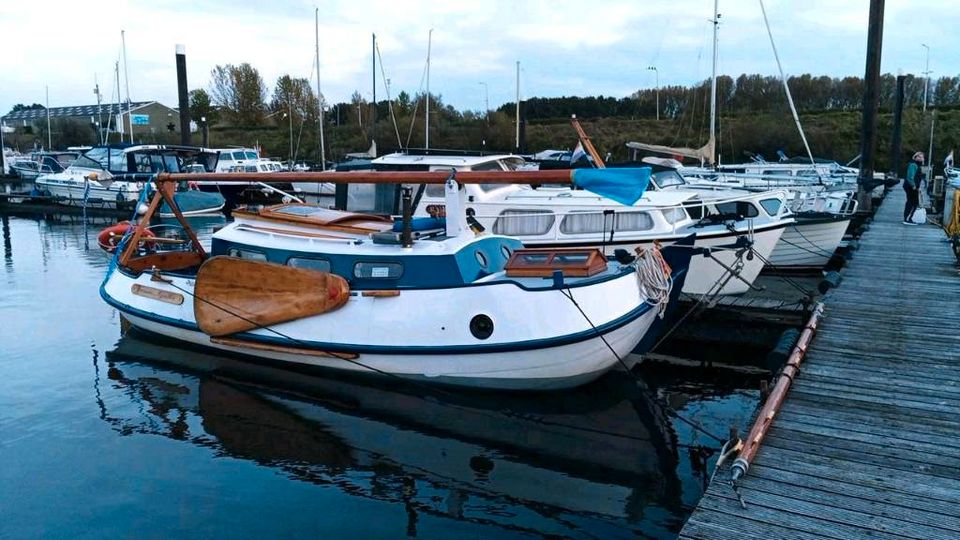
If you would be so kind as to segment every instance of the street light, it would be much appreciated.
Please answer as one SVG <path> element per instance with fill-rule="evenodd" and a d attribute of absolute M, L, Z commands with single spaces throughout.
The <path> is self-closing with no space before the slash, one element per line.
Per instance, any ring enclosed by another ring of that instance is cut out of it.
<path fill-rule="evenodd" d="M 656 85 L 656 120 L 659 121 L 659 74 L 658 69 L 654 66 L 649 66 L 645 69 L 655 71 Z"/>
<path fill-rule="evenodd" d="M 490 111 L 489 105 L 488 86 L 486 82 L 481 82 L 477 83 L 484 87 L 485 107 L 485 117 L 488 124 L 489 124 L 489 109 Z"/>
<path fill-rule="evenodd" d="M 923 112 L 926 112 L 928 98 L 927 94 L 930 80 L 929 76 L 931 72 L 929 69 L 929 57 L 930 47 L 926 44 L 922 44 L 920 45 L 926 49 L 926 55 L 925 70 L 923 73 L 925 76 L 924 90 L 923 107 Z"/>

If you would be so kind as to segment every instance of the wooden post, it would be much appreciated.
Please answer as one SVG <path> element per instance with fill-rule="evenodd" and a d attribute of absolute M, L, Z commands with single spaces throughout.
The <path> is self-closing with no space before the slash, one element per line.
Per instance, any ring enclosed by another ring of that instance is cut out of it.
<path fill-rule="evenodd" d="M 179 109 L 181 144 L 186 145 L 191 145 L 190 118 L 185 53 L 185 46 L 178 44 L 176 47 L 176 66 L 178 87 Z"/>
<path fill-rule="evenodd" d="M 876 120 L 879 98 L 879 86 L 881 59 L 884 4 L 884 0 L 871 0 L 870 4 L 867 47 L 862 115 L 861 156 L 858 183 L 858 198 L 860 211 L 871 211 L 870 192 L 874 185 L 873 177 L 875 162 L 876 134 Z"/>
<path fill-rule="evenodd" d="M 898 75 L 896 81 L 896 88 L 894 109 L 893 128 L 890 163 L 890 171 L 895 177 L 899 178 L 900 174 L 900 161 L 902 153 L 902 116 L 904 100 L 904 89 L 906 76 L 902 75 Z"/>

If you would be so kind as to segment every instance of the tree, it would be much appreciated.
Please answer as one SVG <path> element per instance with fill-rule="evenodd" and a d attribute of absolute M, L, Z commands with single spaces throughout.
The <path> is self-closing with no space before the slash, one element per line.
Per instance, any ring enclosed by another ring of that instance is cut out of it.
<path fill-rule="evenodd" d="M 14 105 L 10 112 L 15 112 L 29 110 L 35 110 L 46 109 L 42 104 L 35 103 L 29 106 L 21 103 L 17 103 L 19 104 Z"/>
<path fill-rule="evenodd" d="M 244 125 L 249 126 L 262 124 L 264 116 L 266 93 L 266 87 L 258 71 L 246 62 L 237 66 L 230 64 L 224 66 L 218 65 L 211 70 L 211 92 L 214 104 L 220 107 L 225 114 L 227 120 L 237 125 Z"/>
<path fill-rule="evenodd" d="M 215 125 L 219 120 L 219 111 L 212 105 L 210 95 L 203 89 L 195 89 L 190 92 L 189 97 L 189 106 L 195 121 L 200 122 L 200 118 L 205 118 L 207 125 Z"/>
<path fill-rule="evenodd" d="M 269 108 L 274 113 L 292 112 L 293 121 L 298 124 L 305 122 L 315 125 L 318 115 L 318 102 L 307 78 L 292 78 L 288 75 L 282 75 L 276 82 Z"/>

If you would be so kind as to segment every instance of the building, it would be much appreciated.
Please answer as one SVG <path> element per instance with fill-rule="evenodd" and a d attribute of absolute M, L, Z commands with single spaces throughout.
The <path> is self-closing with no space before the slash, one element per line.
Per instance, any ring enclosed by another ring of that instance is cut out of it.
<path fill-rule="evenodd" d="M 112 103 L 108 104 L 60 107 L 49 107 L 50 120 L 71 120 L 88 125 L 95 130 L 109 135 L 122 134 L 124 139 L 128 138 L 127 131 L 132 123 L 133 140 L 138 141 L 142 140 L 153 141 L 158 134 L 168 132 L 179 132 L 180 120 L 178 110 L 155 101 L 131 102 L 129 106 L 129 124 L 127 104 Z M 10 112 L 0 118 L 6 127 L 17 129 L 29 127 L 29 131 L 45 129 L 49 110 L 42 108 Z"/>

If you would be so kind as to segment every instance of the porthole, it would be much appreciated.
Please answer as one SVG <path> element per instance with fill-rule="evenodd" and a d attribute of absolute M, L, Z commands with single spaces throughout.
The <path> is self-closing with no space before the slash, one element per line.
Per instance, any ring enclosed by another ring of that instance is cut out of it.
<path fill-rule="evenodd" d="M 478 263 L 482 268 L 486 268 L 488 264 L 487 256 L 480 250 L 475 250 L 475 257 Z"/>
<path fill-rule="evenodd" d="M 504 259 L 509 260 L 512 254 L 511 250 L 506 244 L 502 244 L 501 247 L 501 252 L 504 258 Z"/>
<path fill-rule="evenodd" d="M 492 319 L 488 316 L 480 313 L 472 318 L 469 325 L 471 333 L 475 338 L 483 340 L 488 338 L 493 334 L 494 326 Z"/>

